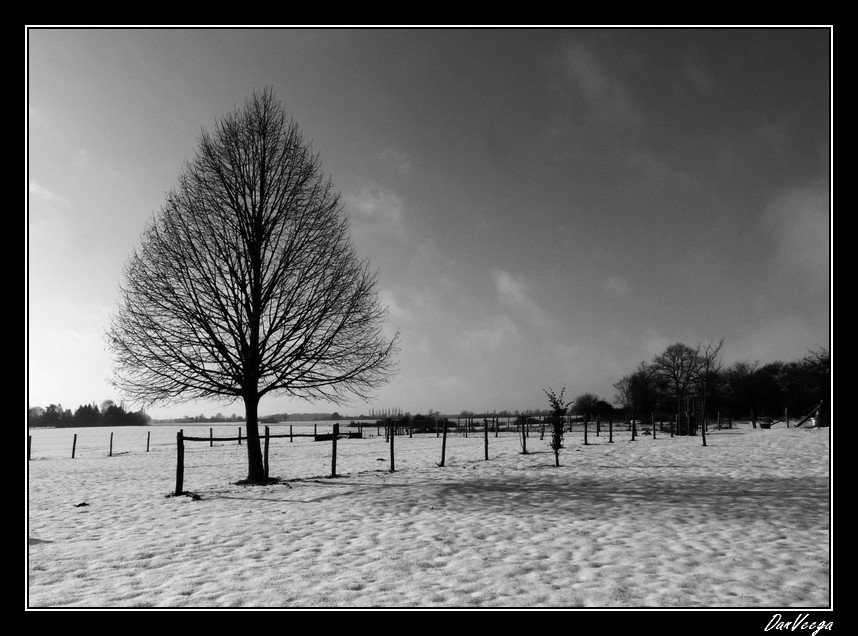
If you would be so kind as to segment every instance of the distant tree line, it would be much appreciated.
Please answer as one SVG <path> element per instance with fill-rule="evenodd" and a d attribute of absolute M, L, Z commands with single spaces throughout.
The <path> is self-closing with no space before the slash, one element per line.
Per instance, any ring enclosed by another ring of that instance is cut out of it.
<path fill-rule="evenodd" d="M 239 422 L 244 421 L 244 417 L 238 415 L 234 413 L 228 416 L 226 416 L 218 412 L 215 416 L 206 416 L 202 414 L 195 416 L 186 416 L 169 420 L 178 423 L 207 423 L 211 422 L 215 423 L 232 422 Z"/>
<path fill-rule="evenodd" d="M 28 409 L 28 427 L 81 427 L 104 426 L 133 426 L 148 425 L 151 418 L 142 410 L 138 412 L 126 411 L 124 407 L 116 404 L 111 400 L 107 400 L 99 407 L 94 403 L 79 406 L 73 413 L 70 409 L 64 409 L 61 404 L 51 404 L 45 408 L 37 406 Z"/>
<path fill-rule="evenodd" d="M 341 415 L 336 411 L 332 413 L 283 413 L 260 417 L 260 422 L 267 423 L 275 423 L 293 421 L 302 421 L 304 422 L 349 419 Z"/>
<path fill-rule="evenodd" d="M 787 410 L 794 417 L 822 403 L 825 414 L 830 406 L 827 399 L 830 393 L 830 356 L 827 350 L 821 348 L 796 361 L 761 363 L 743 361 L 724 366 L 720 359 L 721 342 L 694 348 L 681 343 L 671 345 L 648 362 L 641 362 L 635 371 L 623 377 L 613 386 L 617 391 L 615 402 L 624 409 L 639 413 L 683 413 L 696 410 L 699 415 L 716 410 L 742 417 L 750 415 L 782 417 Z"/>

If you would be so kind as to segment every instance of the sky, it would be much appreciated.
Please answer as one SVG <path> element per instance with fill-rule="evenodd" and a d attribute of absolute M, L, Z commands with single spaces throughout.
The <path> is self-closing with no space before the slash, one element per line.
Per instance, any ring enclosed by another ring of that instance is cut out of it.
<path fill-rule="evenodd" d="M 200 135 L 259 90 L 270 86 L 312 146 L 342 197 L 356 251 L 379 271 L 378 298 L 388 309 L 387 334 L 399 333 L 398 373 L 371 401 L 340 406 L 269 396 L 260 404 L 260 414 L 336 411 L 355 415 L 381 409 L 451 413 L 549 408 L 543 388 L 565 389 L 570 399 L 587 392 L 613 403 L 615 382 L 675 342 L 694 346 L 724 339 L 723 362 L 795 360 L 832 343 L 832 30 L 828 28 L 397 28 L 393 29 L 31 28 L 26 29 L 25 396 L 28 407 L 123 400 L 109 384 L 113 364 L 105 340 L 127 260 L 198 146 Z M 147 407 L 154 418 L 244 412 L 242 403 L 200 402 Z"/>

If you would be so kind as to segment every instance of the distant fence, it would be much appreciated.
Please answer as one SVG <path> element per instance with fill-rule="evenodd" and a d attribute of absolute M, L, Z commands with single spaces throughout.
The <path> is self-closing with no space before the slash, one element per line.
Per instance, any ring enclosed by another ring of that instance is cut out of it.
<path fill-rule="evenodd" d="M 70 456 L 73 460 L 76 455 L 78 438 L 78 434 L 74 433 L 72 436 L 70 446 Z M 110 430 L 107 445 L 107 455 L 112 458 L 113 455 L 114 432 Z M 32 435 L 28 435 L 27 454 L 28 462 L 32 457 Z M 151 431 L 147 431 L 145 450 L 145 452 L 150 452 L 151 435 Z"/>

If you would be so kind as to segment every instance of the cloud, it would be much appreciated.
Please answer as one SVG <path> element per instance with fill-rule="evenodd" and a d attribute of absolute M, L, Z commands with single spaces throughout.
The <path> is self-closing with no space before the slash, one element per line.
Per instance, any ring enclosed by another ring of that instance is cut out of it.
<path fill-rule="evenodd" d="M 650 361 L 652 358 L 661 353 L 669 346 L 677 341 L 669 338 L 651 329 L 646 329 L 643 335 L 639 346 L 642 355 L 638 356 L 642 361 Z"/>
<path fill-rule="evenodd" d="M 358 190 L 344 192 L 343 199 L 350 214 L 352 223 L 352 230 L 365 238 L 380 237 L 385 239 L 392 238 L 404 240 L 404 230 L 403 223 L 405 203 L 402 197 L 392 191 L 388 190 L 376 185 L 363 185 Z"/>
<path fill-rule="evenodd" d="M 523 278 L 502 270 L 497 270 L 492 273 L 496 298 L 500 304 L 512 317 L 516 324 L 521 326 L 521 335 L 529 341 L 532 346 L 554 346 L 550 344 L 565 337 L 565 322 L 556 318 L 543 306 L 537 296 L 537 291 Z"/>
<path fill-rule="evenodd" d="M 356 192 L 349 192 L 344 195 L 346 203 L 358 212 L 360 217 L 386 224 L 392 223 L 397 224 L 401 221 L 403 204 L 402 198 L 392 192 L 386 191 L 376 186 L 367 186 Z"/>
<path fill-rule="evenodd" d="M 691 57 L 686 57 L 684 65 L 685 72 L 692 85 L 700 92 L 706 94 L 711 93 L 715 87 L 715 80 L 711 73 L 701 64 L 691 59 Z"/>
<path fill-rule="evenodd" d="M 379 161 L 393 169 L 398 174 L 404 176 L 411 176 L 411 169 L 410 154 L 396 149 L 392 147 L 389 147 L 377 156 Z"/>
<path fill-rule="evenodd" d="M 387 309 L 389 318 L 392 320 L 396 320 L 400 321 L 408 318 L 409 315 L 396 299 L 393 291 L 389 289 L 381 289 L 378 294 L 379 304 Z"/>
<path fill-rule="evenodd" d="M 476 328 L 466 330 L 462 337 L 461 342 L 464 349 L 468 351 L 496 351 L 506 347 L 519 338 L 519 331 L 512 319 L 502 313 L 490 317 Z"/>
<path fill-rule="evenodd" d="M 608 295 L 613 297 L 622 298 L 627 296 L 630 290 L 629 286 L 625 279 L 622 276 L 616 275 L 609 278 L 602 280 L 601 285 L 602 290 Z"/>
<path fill-rule="evenodd" d="M 58 241 L 62 241 L 68 234 L 70 230 L 68 216 L 71 209 L 71 204 L 69 200 L 31 179 L 28 183 L 29 202 L 27 220 L 27 230 L 31 240 L 27 247 L 48 251 L 56 251 Z M 48 248 L 49 243 L 52 247 Z"/>
<path fill-rule="evenodd" d="M 829 271 L 831 255 L 830 220 L 830 195 L 826 184 L 817 184 L 809 187 L 797 188 L 781 193 L 767 207 L 763 216 L 763 227 L 774 242 L 773 264 L 785 274 L 803 276 L 806 281 L 827 290 L 829 282 Z"/>
<path fill-rule="evenodd" d="M 69 205 L 69 201 L 63 197 L 51 191 L 32 180 L 30 180 L 28 184 L 28 192 L 31 197 L 49 205 L 53 207 L 63 207 Z"/>
<path fill-rule="evenodd" d="M 498 298 L 503 304 L 516 307 L 525 307 L 529 305 L 530 301 L 526 284 L 520 279 L 516 278 L 511 274 L 505 271 L 494 271 L 493 276 L 494 282 Z"/>
<path fill-rule="evenodd" d="M 89 171 L 92 167 L 92 161 L 88 152 L 86 149 L 79 149 L 76 154 L 72 159 L 73 166 L 83 171 Z"/>
<path fill-rule="evenodd" d="M 590 115 L 603 123 L 609 123 L 627 125 L 640 123 L 643 117 L 633 108 L 631 96 L 626 86 L 592 50 L 579 43 L 565 45 L 562 52 L 562 65 L 567 77 L 587 105 Z"/>
<path fill-rule="evenodd" d="M 759 361 L 763 364 L 777 360 L 784 361 L 798 360 L 817 347 L 829 347 L 829 335 L 825 324 L 813 319 L 809 319 L 796 314 L 783 312 L 767 316 L 763 321 L 753 325 L 751 329 L 742 335 L 734 342 L 726 341 L 723 357 L 727 364 L 737 361 Z"/>

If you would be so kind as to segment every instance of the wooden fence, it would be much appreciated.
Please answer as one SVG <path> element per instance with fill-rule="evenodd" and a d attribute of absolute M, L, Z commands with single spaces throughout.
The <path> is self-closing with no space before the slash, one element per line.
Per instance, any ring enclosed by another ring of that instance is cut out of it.
<path fill-rule="evenodd" d="M 350 439 L 357 439 L 362 438 L 362 431 L 354 432 L 340 433 L 338 423 L 333 425 L 333 432 L 319 434 L 315 425 L 313 433 L 295 433 L 291 424 L 289 428 L 289 433 L 277 434 L 271 434 L 269 427 L 265 425 L 264 430 L 263 462 L 265 479 L 269 479 L 269 450 L 270 440 L 276 438 L 289 438 L 290 443 L 296 438 L 311 437 L 316 441 L 332 441 L 331 476 L 336 477 L 336 468 L 337 440 L 341 438 Z M 177 431 L 177 459 L 175 496 L 183 494 L 184 470 L 184 443 L 190 441 L 209 442 L 209 446 L 213 446 L 215 441 L 222 442 L 237 441 L 240 446 L 243 440 L 240 426 L 237 437 L 213 437 L 213 428 L 210 428 L 208 437 L 185 436 L 183 430 Z M 391 467 L 393 459 L 393 446 L 391 441 Z"/>
<path fill-rule="evenodd" d="M 77 433 L 74 433 L 72 437 L 71 448 L 71 458 L 74 459 L 76 454 L 77 446 Z M 114 433 L 112 430 L 109 434 L 108 449 L 108 456 L 113 457 L 113 445 Z M 32 435 L 28 435 L 28 443 L 27 447 L 28 461 L 31 460 L 32 444 Z M 151 431 L 147 431 L 146 444 L 146 452 L 150 452 Z"/>

